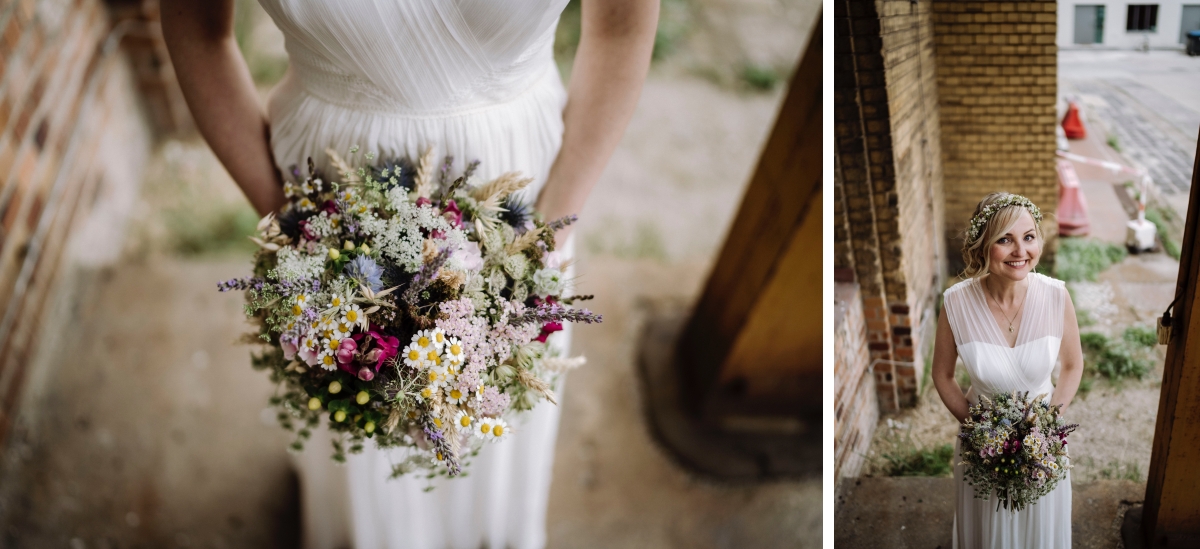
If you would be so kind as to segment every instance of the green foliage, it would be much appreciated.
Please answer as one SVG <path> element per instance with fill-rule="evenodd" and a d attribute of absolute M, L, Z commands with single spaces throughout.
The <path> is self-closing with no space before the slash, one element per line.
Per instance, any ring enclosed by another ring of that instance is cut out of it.
<path fill-rule="evenodd" d="M 1152 348 L 1157 345 L 1157 335 L 1156 331 L 1148 327 L 1140 326 L 1131 326 L 1124 331 L 1123 335 L 1123 339 L 1128 343 L 1145 347 Z"/>
<path fill-rule="evenodd" d="M 944 477 L 951 476 L 953 469 L 952 461 L 954 452 L 952 444 L 947 443 L 931 448 L 920 448 L 910 445 L 902 446 L 895 451 L 881 454 L 885 461 L 885 475 L 890 476 L 911 476 Z"/>
<path fill-rule="evenodd" d="M 1127 330 L 1124 340 L 1113 340 L 1102 334 L 1091 332 L 1081 334 L 1080 338 L 1084 353 L 1085 367 L 1084 377 L 1098 374 L 1110 380 L 1119 380 L 1125 378 L 1141 379 L 1151 370 L 1151 362 L 1145 356 L 1145 347 L 1141 346 L 1140 339 L 1131 345 L 1130 337 L 1139 338 L 1143 335 L 1132 328 L 1134 336 Z"/>
<path fill-rule="evenodd" d="M 1107 145 L 1116 151 L 1121 153 L 1121 149 L 1119 145 L 1118 138 L 1114 135 L 1108 135 L 1106 141 Z"/>
<path fill-rule="evenodd" d="M 1179 243 L 1170 235 L 1168 221 L 1170 218 L 1169 210 L 1158 208 L 1151 208 L 1146 210 L 1145 214 L 1145 218 L 1156 226 L 1158 237 L 1163 247 L 1164 252 L 1174 259 L 1179 260 L 1181 255 L 1181 249 Z"/>
<path fill-rule="evenodd" d="M 167 211 L 164 217 L 164 223 L 168 232 L 168 246 L 174 253 L 184 256 L 196 256 L 225 253 L 243 253 L 253 251 L 256 247 L 247 237 L 253 234 L 259 219 L 255 212 L 245 203 L 236 205 L 226 204 L 211 207 L 193 206 L 181 206 Z"/>
<path fill-rule="evenodd" d="M 1124 259 L 1127 255 L 1127 251 L 1121 246 L 1090 239 L 1064 237 L 1060 239 L 1060 243 L 1055 268 L 1057 277 L 1065 281 L 1095 281 L 1097 274 L 1112 265 Z"/>
<path fill-rule="evenodd" d="M 761 66 L 752 64 L 748 64 L 743 67 L 740 77 L 742 81 L 754 89 L 760 91 L 769 91 L 775 88 L 781 81 L 781 76 L 773 67 Z"/>
<path fill-rule="evenodd" d="M 1108 462 L 1104 467 L 1097 470 L 1094 460 L 1089 456 L 1083 463 L 1087 468 L 1093 478 L 1117 480 L 1127 480 L 1135 482 L 1142 482 L 1144 477 L 1138 461 L 1132 460 L 1123 462 L 1115 459 Z"/>

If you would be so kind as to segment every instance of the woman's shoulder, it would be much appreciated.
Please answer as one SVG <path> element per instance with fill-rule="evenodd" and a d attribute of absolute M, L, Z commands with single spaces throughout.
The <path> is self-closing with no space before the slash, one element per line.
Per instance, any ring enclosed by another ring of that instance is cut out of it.
<path fill-rule="evenodd" d="M 1033 278 L 1033 280 L 1045 285 L 1065 290 L 1065 282 L 1059 279 L 1054 278 L 1050 276 L 1035 272 L 1028 275 Z"/>
<path fill-rule="evenodd" d="M 966 278 L 954 284 L 943 291 L 944 298 L 948 298 L 958 294 L 977 282 L 977 278 Z"/>

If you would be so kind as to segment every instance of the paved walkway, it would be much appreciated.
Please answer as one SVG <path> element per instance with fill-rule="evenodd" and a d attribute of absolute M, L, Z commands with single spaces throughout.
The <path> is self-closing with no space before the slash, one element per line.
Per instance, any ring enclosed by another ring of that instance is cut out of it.
<path fill-rule="evenodd" d="M 1110 136 L 1114 137 L 1122 155 L 1136 167 L 1146 168 L 1162 195 L 1182 215 L 1186 213 L 1186 200 L 1177 200 L 1188 195 L 1200 121 L 1200 58 L 1190 58 L 1176 51 L 1131 52 L 1099 51 L 1063 51 L 1059 57 L 1059 95 L 1066 98 L 1079 97 L 1083 106 L 1088 130 L 1103 142 Z"/>

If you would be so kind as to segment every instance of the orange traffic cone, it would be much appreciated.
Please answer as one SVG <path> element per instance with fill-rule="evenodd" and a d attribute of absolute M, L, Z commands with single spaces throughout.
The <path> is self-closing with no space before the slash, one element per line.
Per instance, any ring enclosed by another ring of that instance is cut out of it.
<path fill-rule="evenodd" d="M 1063 119 L 1062 124 L 1065 134 L 1068 139 L 1084 139 L 1086 136 L 1086 132 L 1080 116 L 1078 108 L 1074 102 L 1070 102 L 1067 113 Z"/>

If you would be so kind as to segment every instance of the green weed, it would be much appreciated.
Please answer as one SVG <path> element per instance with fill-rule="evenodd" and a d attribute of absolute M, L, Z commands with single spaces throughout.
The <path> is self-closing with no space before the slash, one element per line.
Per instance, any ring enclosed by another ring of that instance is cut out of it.
<path fill-rule="evenodd" d="M 165 212 L 164 223 L 168 233 L 167 245 L 171 251 L 182 256 L 195 256 L 231 252 L 249 252 L 254 250 L 255 246 L 247 237 L 253 234 L 259 219 L 253 210 L 246 204 L 239 204 L 208 208 L 182 207 L 174 208 Z"/>
<path fill-rule="evenodd" d="M 946 477 L 951 475 L 953 470 L 952 462 L 954 451 L 953 446 L 947 443 L 931 448 L 918 448 L 909 443 L 900 446 L 893 452 L 882 453 L 882 457 L 885 461 L 884 472 L 885 476 L 907 476 Z"/>
<path fill-rule="evenodd" d="M 1145 218 L 1156 226 L 1158 237 L 1163 247 L 1164 252 L 1174 259 L 1179 260 L 1181 255 L 1181 250 L 1180 245 L 1171 235 L 1167 221 L 1166 215 L 1166 210 L 1159 208 L 1150 208 L 1145 211 Z"/>
<path fill-rule="evenodd" d="M 1065 281 L 1095 281 L 1099 272 L 1120 261 L 1127 256 L 1127 251 L 1121 246 L 1090 239 L 1063 237 L 1060 242 L 1055 268 L 1057 277 Z"/>
<path fill-rule="evenodd" d="M 743 68 L 740 75 L 742 81 L 751 88 L 758 91 L 769 91 L 775 88 L 781 81 L 781 76 L 775 69 L 770 67 L 751 64 L 747 64 Z"/>
<path fill-rule="evenodd" d="M 1127 331 L 1127 336 L 1121 340 L 1113 340 L 1100 333 L 1089 332 L 1079 335 L 1084 354 L 1085 367 L 1084 376 L 1099 375 L 1113 381 L 1129 378 L 1141 379 L 1150 371 L 1152 363 L 1145 357 L 1146 349 L 1141 343 L 1140 338 L 1131 343 L 1129 339 L 1131 332 Z M 1134 329 L 1132 337 L 1137 338 L 1143 337 L 1141 333 Z"/>
<path fill-rule="evenodd" d="M 1119 145 L 1118 138 L 1114 135 L 1108 135 L 1106 141 L 1107 145 L 1116 151 L 1121 153 L 1121 149 Z"/>
<path fill-rule="evenodd" d="M 1123 332 L 1123 339 L 1128 343 L 1145 347 L 1152 348 L 1157 345 L 1157 332 L 1149 327 L 1139 326 L 1130 326 Z"/>

